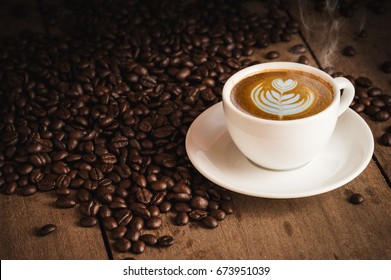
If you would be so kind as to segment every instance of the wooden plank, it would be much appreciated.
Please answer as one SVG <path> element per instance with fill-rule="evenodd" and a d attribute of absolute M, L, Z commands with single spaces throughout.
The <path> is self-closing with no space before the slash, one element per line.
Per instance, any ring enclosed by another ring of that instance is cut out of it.
<path fill-rule="evenodd" d="M 91 228 L 82 228 L 79 224 L 79 213 L 77 207 L 70 209 L 59 209 L 54 206 L 54 202 L 56 197 L 54 193 L 40 193 L 26 198 L 16 194 L 11 196 L 0 195 L 0 207 L 2 210 L 0 221 L 1 234 L 0 245 L 0 259 L 108 259 L 101 232 L 98 226 Z M 37 235 L 36 230 L 46 224 L 54 224 L 58 227 L 55 232 L 43 237 Z"/>
<path fill-rule="evenodd" d="M 301 12 L 296 2 L 292 3 L 290 11 L 295 19 L 301 23 L 301 28 L 303 36 L 310 46 L 322 67 L 332 66 L 337 71 L 344 73 L 345 75 L 349 74 L 356 78 L 360 76 L 364 76 L 369 78 L 373 81 L 373 86 L 381 88 L 386 94 L 391 95 L 391 75 L 384 73 L 380 70 L 380 65 L 387 60 L 391 60 L 391 32 L 386 28 L 390 26 L 390 17 L 387 13 L 380 15 L 375 14 L 364 6 L 366 5 L 361 3 L 360 9 L 354 12 L 354 16 L 350 18 L 342 18 L 337 12 L 332 22 L 329 16 L 323 16 L 314 10 L 311 4 L 305 5 L 301 5 Z M 376 142 L 375 149 L 375 155 L 385 174 L 388 182 L 391 182 L 391 148 L 378 144 L 381 136 L 391 124 L 391 118 L 385 122 L 376 122 L 362 112 L 362 117 L 367 121 L 373 133 Z M 353 46 L 356 50 L 356 55 L 353 57 L 348 57 L 341 54 L 342 49 L 349 45 Z M 368 34 L 366 38 L 360 38 L 356 36 L 363 28 Z M 299 16 L 302 11 L 303 17 Z M 335 30 L 331 27 L 336 26 Z"/>
<path fill-rule="evenodd" d="M 214 230 L 206 229 L 199 225 L 193 223 L 188 226 L 179 227 L 171 224 L 168 216 L 162 229 L 158 231 L 157 235 L 172 234 L 175 238 L 175 244 L 168 248 L 148 247 L 143 254 L 119 253 L 113 250 L 114 259 L 122 259 L 128 257 L 133 257 L 137 259 L 391 259 L 391 220 L 387 218 L 391 215 L 391 194 L 375 163 L 371 162 L 365 172 L 359 177 L 343 187 L 328 193 L 308 198 L 278 200 L 257 198 L 237 194 L 233 195 L 236 211 L 234 215 L 229 216 Z M 354 205 L 348 202 L 348 197 L 353 192 L 359 192 L 365 197 L 365 201 L 360 205 Z"/>
<path fill-rule="evenodd" d="M 36 1 L 20 0 L 10 1 L 12 0 L 5 0 L 0 2 L 0 37 L 11 35 L 15 35 L 24 30 L 27 30 L 35 32 L 44 32 L 44 28 L 41 15 L 39 11 L 38 6 Z"/>

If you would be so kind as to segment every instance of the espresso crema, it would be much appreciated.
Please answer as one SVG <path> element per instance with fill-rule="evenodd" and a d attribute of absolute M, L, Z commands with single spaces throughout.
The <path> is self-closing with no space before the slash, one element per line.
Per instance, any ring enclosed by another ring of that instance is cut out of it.
<path fill-rule="evenodd" d="M 270 70 L 272 71 L 261 72 L 245 78 L 235 85 L 231 94 L 231 99 L 234 105 L 242 111 L 249 114 L 260 118 L 276 120 L 289 120 L 303 118 L 316 114 L 322 111 L 331 104 L 333 97 L 333 90 L 330 84 L 315 75 L 305 72 L 290 70 Z"/>

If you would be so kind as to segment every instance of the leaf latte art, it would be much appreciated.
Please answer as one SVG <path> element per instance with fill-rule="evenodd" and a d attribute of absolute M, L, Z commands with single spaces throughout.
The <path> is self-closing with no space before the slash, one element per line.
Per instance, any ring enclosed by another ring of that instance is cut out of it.
<path fill-rule="evenodd" d="M 267 113 L 275 115 L 280 118 L 291 115 L 301 113 L 309 109 L 314 102 L 315 98 L 315 94 L 309 89 L 305 87 L 302 87 L 303 91 L 297 92 L 292 91 L 297 87 L 298 83 L 296 80 L 290 79 L 284 80 L 280 78 L 272 80 L 271 84 L 265 83 L 260 83 L 253 88 L 251 92 L 251 99 L 256 106 L 261 110 Z"/>

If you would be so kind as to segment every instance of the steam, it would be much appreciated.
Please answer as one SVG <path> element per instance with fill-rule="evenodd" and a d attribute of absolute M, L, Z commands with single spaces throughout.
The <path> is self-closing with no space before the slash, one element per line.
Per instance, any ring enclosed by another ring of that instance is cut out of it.
<path fill-rule="evenodd" d="M 306 0 L 299 0 L 299 7 L 300 19 L 304 28 L 303 35 L 311 41 L 316 43 L 321 51 L 319 58 L 319 61 L 322 67 L 332 66 L 335 60 L 338 49 L 338 32 L 343 24 L 343 18 L 339 16 L 338 11 L 339 0 L 328 0 L 324 1 L 324 5 L 322 8 L 322 12 L 313 12 L 313 2 Z"/>

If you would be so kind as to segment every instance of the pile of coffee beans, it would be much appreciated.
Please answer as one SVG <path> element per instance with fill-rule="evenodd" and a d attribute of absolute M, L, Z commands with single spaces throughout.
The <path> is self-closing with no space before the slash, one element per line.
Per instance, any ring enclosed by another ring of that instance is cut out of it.
<path fill-rule="evenodd" d="M 79 207 L 80 213 L 80 226 L 93 227 L 99 223 L 110 232 L 109 237 L 115 240 L 114 247 L 121 252 L 143 253 L 147 246 L 171 246 L 175 239 L 170 235 L 158 236 L 149 232 L 163 227 L 162 213 L 172 212 L 175 216 L 174 221 L 179 227 L 196 220 L 206 228 L 215 228 L 228 215 L 233 213 L 233 204 L 230 194 L 207 180 L 197 172 L 188 159 L 185 149 L 186 132 L 194 119 L 207 108 L 221 100 L 221 90 L 224 83 L 233 73 L 256 62 L 250 58 L 256 48 L 264 48 L 275 42 L 288 41 L 298 30 L 298 23 L 279 15 L 278 5 L 269 5 L 265 16 L 250 13 L 236 1 L 196 1 L 186 4 L 175 1 L 69 1 L 68 5 L 75 4 L 69 26 L 59 35 L 36 34 L 26 31 L 15 37 L 3 38 L 0 44 L 0 174 L 0 189 L 6 194 L 19 193 L 27 197 L 38 192 L 54 191 L 56 195 L 55 206 L 61 208 Z M 42 228 L 41 236 L 56 230 L 55 224 Z M 47 16 L 47 24 L 58 24 Z"/>

